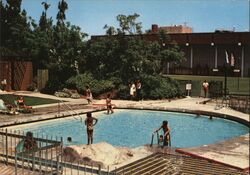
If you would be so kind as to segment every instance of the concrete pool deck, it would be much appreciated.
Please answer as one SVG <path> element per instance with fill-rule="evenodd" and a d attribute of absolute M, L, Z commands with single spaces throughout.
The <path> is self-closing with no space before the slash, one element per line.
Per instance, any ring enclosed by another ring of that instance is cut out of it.
<path fill-rule="evenodd" d="M 249 114 L 245 114 L 234 110 L 229 108 L 223 107 L 218 109 L 216 104 L 213 100 L 205 104 L 202 102 L 210 100 L 209 99 L 199 98 L 193 98 L 189 97 L 187 98 L 170 100 L 154 100 L 140 101 L 116 100 L 112 100 L 112 103 L 118 108 L 140 109 L 163 110 L 181 112 L 188 112 L 216 116 L 223 118 L 226 118 L 238 121 L 243 123 L 249 126 Z M 197 157 L 200 157 L 232 167 L 245 171 L 249 171 L 249 132 L 248 134 L 228 140 L 209 145 L 199 147 L 191 148 L 181 148 L 177 150 L 178 152 Z M 86 99 L 80 99 L 58 98 L 54 96 L 46 95 L 38 93 L 22 92 L 15 92 L 15 94 L 22 95 L 41 97 L 46 98 L 58 99 L 68 101 L 67 104 L 76 105 L 84 105 L 84 108 L 75 110 L 78 113 L 84 113 L 88 111 L 96 111 L 105 109 L 105 100 L 94 100 L 93 105 L 86 105 Z M 55 118 L 55 113 L 48 114 L 29 116 L 23 116 L 19 115 L 15 116 L 10 116 L 6 119 L 1 114 L 0 119 L 1 123 L 0 126 L 10 124 L 35 121 L 43 119 Z M 55 109 L 58 104 L 41 105 L 33 108 L 36 109 L 50 107 L 54 106 Z M 63 114 L 67 115 L 66 111 L 60 113 Z"/>

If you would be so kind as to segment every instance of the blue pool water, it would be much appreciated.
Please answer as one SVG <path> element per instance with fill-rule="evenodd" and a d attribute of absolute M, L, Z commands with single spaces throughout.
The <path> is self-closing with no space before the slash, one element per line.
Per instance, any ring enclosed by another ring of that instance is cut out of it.
<path fill-rule="evenodd" d="M 99 120 L 94 130 L 94 143 L 103 142 L 107 142 L 113 145 L 118 146 L 137 147 L 142 145 L 151 143 L 152 132 L 161 125 L 163 120 L 168 120 L 171 131 L 171 142 L 173 147 L 190 147 L 204 145 L 227 139 L 244 134 L 249 133 L 249 128 L 239 123 L 214 117 L 211 121 L 207 116 L 202 116 L 198 117 L 192 114 L 179 113 L 152 111 L 130 110 L 118 111 L 111 115 L 105 115 L 106 111 L 98 114 L 94 114 L 95 117 L 97 115 Z M 83 121 L 81 122 L 73 118 L 72 119 L 58 120 L 54 122 L 49 122 L 29 125 L 24 131 L 34 131 L 32 132 L 45 135 L 63 137 L 64 143 L 65 145 L 74 144 L 86 144 L 87 141 L 86 136 L 86 128 Z M 67 137 L 72 137 L 72 142 L 67 144 Z"/>

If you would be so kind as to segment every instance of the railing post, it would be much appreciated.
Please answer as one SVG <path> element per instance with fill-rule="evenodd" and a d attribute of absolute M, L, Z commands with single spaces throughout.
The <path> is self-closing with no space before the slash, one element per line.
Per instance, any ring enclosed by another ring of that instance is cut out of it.
<path fill-rule="evenodd" d="M 17 167 L 18 169 L 17 164 L 17 152 L 15 148 L 15 175 L 19 175 L 17 173 Z"/>
<path fill-rule="evenodd" d="M 60 115 L 60 101 L 58 99 L 58 118 Z"/>
<path fill-rule="evenodd" d="M 30 174 L 30 149 L 27 150 L 28 152 L 28 153 L 27 160 L 28 158 L 27 165 L 28 171 L 28 175 Z M 25 151 L 26 152 L 26 149 Z M 27 153 L 26 153 L 26 154 L 27 154 Z"/>
<path fill-rule="evenodd" d="M 62 165 L 63 159 L 62 161 L 63 154 L 63 137 L 61 137 L 60 151 L 60 159 L 61 157 L 60 163 L 62 167 Z M 62 168 L 63 170 L 63 167 Z M 66 171 L 66 170 L 65 169 L 65 171 Z"/>
<path fill-rule="evenodd" d="M 45 152 L 45 174 L 48 173 L 48 149 L 46 149 Z M 48 146 L 48 135 L 46 135 L 46 140 L 45 145 Z"/>
<path fill-rule="evenodd" d="M 101 173 L 101 165 L 99 163 L 98 168 L 98 174 L 100 175 Z"/>
<path fill-rule="evenodd" d="M 23 158 L 24 154 L 23 156 L 23 150 L 21 156 L 22 154 L 22 174 L 24 174 L 24 156 Z"/>
<path fill-rule="evenodd" d="M 38 155 L 39 153 L 39 161 L 38 159 L 39 163 L 39 174 L 41 174 L 42 166 L 41 160 L 42 158 L 42 152 L 40 149 Z M 42 146 L 41 140 L 39 143 L 39 148 L 43 147 Z M 43 139 L 43 134 L 42 137 Z"/>
<path fill-rule="evenodd" d="M 6 147 L 5 145 L 6 151 L 6 166 L 8 163 L 8 131 L 6 128 L 5 136 L 7 137 L 5 139 L 6 143 Z"/>
<path fill-rule="evenodd" d="M 50 163 L 52 172 L 54 170 L 53 163 L 53 148 L 50 149 L 51 153 L 50 156 L 50 160 L 51 162 Z M 51 136 L 51 140 L 53 140 L 53 136 Z"/>
<path fill-rule="evenodd" d="M 78 159 L 77 170 L 77 175 L 79 175 L 79 168 L 80 164 Z"/>
<path fill-rule="evenodd" d="M 91 165 L 91 175 L 93 175 L 93 162 Z"/>
<path fill-rule="evenodd" d="M 60 153 L 58 156 L 58 146 L 56 146 L 56 173 L 59 174 L 59 159 Z M 56 140 L 58 143 L 58 138 L 56 135 Z"/>
<path fill-rule="evenodd" d="M 35 169 L 35 152 L 32 151 L 32 171 L 36 170 Z"/>

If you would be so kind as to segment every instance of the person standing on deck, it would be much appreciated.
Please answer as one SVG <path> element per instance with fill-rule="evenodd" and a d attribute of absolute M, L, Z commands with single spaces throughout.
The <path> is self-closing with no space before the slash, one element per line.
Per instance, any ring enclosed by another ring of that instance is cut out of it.
<path fill-rule="evenodd" d="M 93 143 L 93 133 L 94 127 L 98 121 L 98 119 L 97 119 L 93 117 L 92 118 L 92 113 L 89 112 L 86 114 L 87 118 L 85 120 L 85 124 L 87 128 L 87 137 L 88 145 Z"/>
<path fill-rule="evenodd" d="M 141 91 L 142 85 L 140 81 L 141 80 L 137 80 L 136 85 L 136 91 L 137 99 L 138 101 L 142 100 Z"/>
<path fill-rule="evenodd" d="M 204 92 L 204 98 L 208 97 L 207 96 L 208 91 L 209 83 L 205 80 L 202 85 Z"/>
<path fill-rule="evenodd" d="M 92 93 L 89 87 L 90 86 L 86 86 L 86 98 L 88 102 L 88 104 L 92 103 L 92 99 L 93 99 Z"/>
<path fill-rule="evenodd" d="M 130 99 L 133 100 L 134 100 L 134 99 L 136 95 L 136 88 L 135 83 L 131 83 L 130 92 Z"/>
<path fill-rule="evenodd" d="M 111 111 L 111 114 L 114 112 L 113 109 L 111 102 L 110 94 L 108 94 L 106 99 L 107 113 L 108 115 Z"/>

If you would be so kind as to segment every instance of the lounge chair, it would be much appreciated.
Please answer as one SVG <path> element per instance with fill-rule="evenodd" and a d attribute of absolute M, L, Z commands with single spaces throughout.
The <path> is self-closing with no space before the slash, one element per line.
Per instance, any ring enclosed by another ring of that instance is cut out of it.
<path fill-rule="evenodd" d="M 16 109 L 12 107 L 10 108 L 8 108 L 5 104 L 5 103 L 1 98 L 0 100 L 0 113 L 7 114 L 14 114 L 12 115 L 17 114 L 19 114 L 17 110 L 16 112 Z"/>
<path fill-rule="evenodd" d="M 14 103 L 16 106 L 18 111 L 22 113 L 31 113 L 32 111 L 32 107 L 30 106 L 25 106 L 27 105 L 22 106 L 21 107 L 15 99 Z"/>

